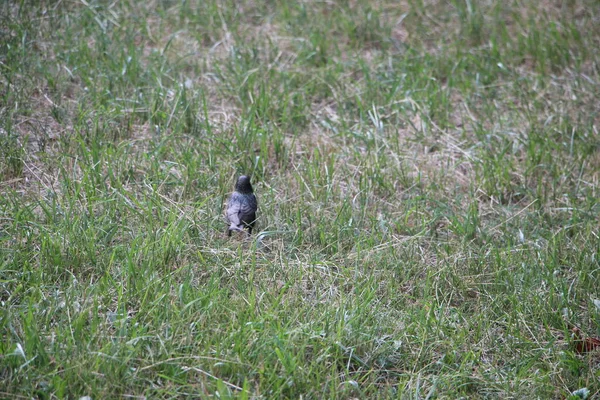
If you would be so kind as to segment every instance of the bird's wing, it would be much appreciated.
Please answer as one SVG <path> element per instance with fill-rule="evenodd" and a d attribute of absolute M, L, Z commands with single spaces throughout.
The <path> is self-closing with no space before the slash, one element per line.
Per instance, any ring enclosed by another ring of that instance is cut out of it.
<path fill-rule="evenodd" d="M 249 210 L 251 213 L 255 213 L 257 211 L 258 205 L 257 199 L 255 195 L 253 193 L 252 195 L 248 197 L 248 204 Z"/>
<path fill-rule="evenodd" d="M 242 209 L 243 204 L 237 200 L 232 197 L 228 203 L 226 212 L 227 218 L 230 224 L 230 229 L 235 228 L 242 229 L 242 223 L 241 219 Z"/>
<path fill-rule="evenodd" d="M 242 201 L 240 212 L 240 216 L 241 222 L 245 224 L 252 225 L 256 219 L 257 203 L 255 196 L 253 194 L 245 197 L 243 203 Z"/>

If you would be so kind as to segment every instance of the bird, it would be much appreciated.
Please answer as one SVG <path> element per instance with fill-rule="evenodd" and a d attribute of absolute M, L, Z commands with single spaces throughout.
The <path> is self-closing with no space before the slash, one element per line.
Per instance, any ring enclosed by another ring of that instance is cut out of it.
<path fill-rule="evenodd" d="M 250 236 L 255 223 L 258 203 L 250 181 L 250 177 L 243 175 L 237 179 L 234 192 L 230 196 L 227 202 L 226 217 L 229 224 L 227 233 L 230 237 L 233 231 L 243 231 L 246 227 L 248 230 L 248 236 Z"/>

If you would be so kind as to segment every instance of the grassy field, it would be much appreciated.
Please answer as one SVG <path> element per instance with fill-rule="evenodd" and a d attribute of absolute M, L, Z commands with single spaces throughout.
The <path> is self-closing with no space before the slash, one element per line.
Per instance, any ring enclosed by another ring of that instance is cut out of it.
<path fill-rule="evenodd" d="M 401 1 L 147 0 L 9 0 L 0 3 L 0 398 L 159 398 L 448 399 L 467 398 L 562 399 L 600 396 L 600 351 L 578 353 L 571 329 L 578 326 L 584 336 L 600 336 L 600 209 L 600 2 L 593 0 L 547 1 Z M 251 174 L 259 202 L 258 228 L 250 240 L 226 237 L 223 207 L 238 174 Z"/>

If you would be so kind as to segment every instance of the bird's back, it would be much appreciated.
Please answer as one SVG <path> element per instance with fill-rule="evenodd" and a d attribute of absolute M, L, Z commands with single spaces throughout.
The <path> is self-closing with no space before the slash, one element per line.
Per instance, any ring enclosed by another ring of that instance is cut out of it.
<path fill-rule="evenodd" d="M 229 199 L 226 213 L 230 226 L 229 230 L 241 230 L 247 226 L 252 227 L 256 218 L 257 202 L 255 195 L 252 193 L 244 194 L 237 192 L 233 192 Z"/>

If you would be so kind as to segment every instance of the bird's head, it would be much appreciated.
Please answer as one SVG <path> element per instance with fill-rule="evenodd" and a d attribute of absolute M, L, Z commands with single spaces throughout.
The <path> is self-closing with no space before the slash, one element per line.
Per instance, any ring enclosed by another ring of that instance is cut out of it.
<path fill-rule="evenodd" d="M 238 179 L 235 186 L 235 190 L 240 193 L 244 194 L 253 193 L 253 189 L 248 176 L 244 175 L 243 175 L 238 178 Z"/>

